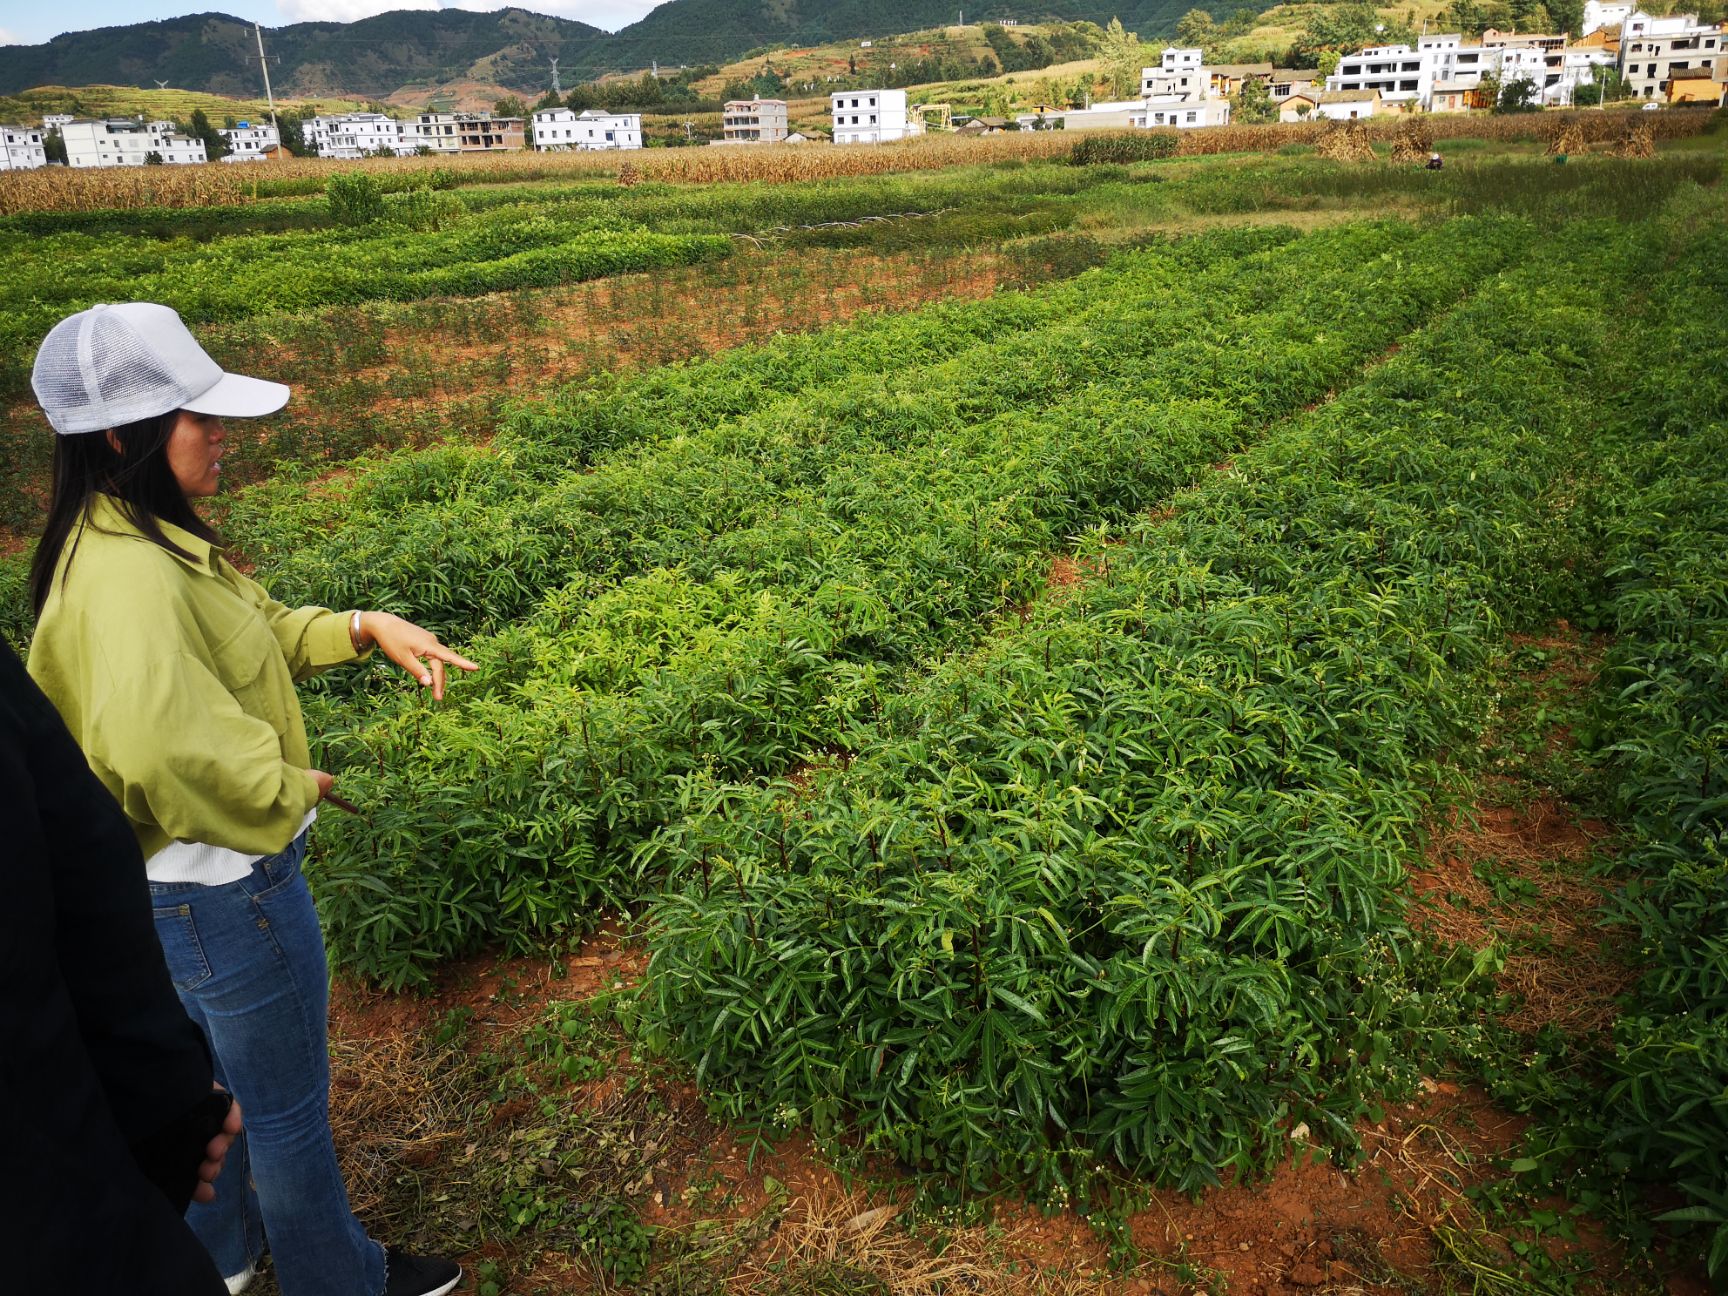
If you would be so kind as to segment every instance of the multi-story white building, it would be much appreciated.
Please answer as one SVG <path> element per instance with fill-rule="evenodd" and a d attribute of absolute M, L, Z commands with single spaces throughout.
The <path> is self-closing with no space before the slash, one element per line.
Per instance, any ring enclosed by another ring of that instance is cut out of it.
<path fill-rule="evenodd" d="M 457 114 L 451 112 L 434 111 L 419 114 L 415 121 L 404 125 L 404 133 L 414 135 L 415 145 L 433 152 L 454 154 L 460 152 L 457 121 Z"/>
<path fill-rule="evenodd" d="M 785 141 L 788 131 L 788 106 L 786 101 L 777 99 L 728 100 L 723 106 L 722 124 L 724 141 L 728 143 L 775 143 Z"/>
<path fill-rule="evenodd" d="M 1455 80 L 1445 65 L 1465 50 L 1459 34 L 1438 34 L 1431 37 L 1423 37 L 1415 50 L 1406 44 L 1372 46 L 1341 58 L 1334 73 L 1325 82 L 1325 93 L 1379 91 L 1378 105 L 1393 110 L 1426 105 L 1436 79 Z M 1466 61 L 1475 65 L 1479 60 L 1472 58 Z"/>
<path fill-rule="evenodd" d="M 905 89 L 838 92 L 831 94 L 831 113 L 833 140 L 835 144 L 863 144 L 892 142 L 924 134 L 923 121 L 909 115 Z"/>
<path fill-rule="evenodd" d="M 1341 59 L 1335 72 L 1325 82 L 1326 92 L 1379 91 L 1377 110 L 1405 111 L 1414 108 L 1455 112 L 1487 76 L 1503 85 L 1525 79 L 1534 87 L 1536 101 L 1545 106 L 1569 105 L 1578 85 L 1590 82 L 1596 66 L 1612 62 L 1613 55 L 1600 47 L 1570 48 L 1564 37 L 1544 35 L 1519 36 L 1486 33 L 1482 45 L 1466 45 L 1459 34 L 1439 34 L 1422 37 L 1414 49 L 1404 44 L 1370 47 Z"/>
<path fill-rule="evenodd" d="M 20 126 L 0 126 L 0 171 L 35 169 L 46 165 L 45 129 Z"/>
<path fill-rule="evenodd" d="M 611 114 L 591 109 L 578 113 L 566 108 L 535 111 L 532 115 L 534 151 L 599 151 L 644 148 L 640 115 L 636 113 Z"/>
<path fill-rule="evenodd" d="M 1235 83 L 1229 73 L 1221 73 L 1205 64 L 1202 49 L 1191 47 L 1166 47 L 1162 52 L 1159 66 L 1142 68 L 1140 83 L 1142 96 L 1129 116 L 1128 124 L 1137 128 L 1175 128 L 1182 129 L 1229 124 L 1230 104 L 1228 95 L 1214 88 Z M 1270 75 L 1269 63 L 1264 70 Z"/>
<path fill-rule="evenodd" d="M 305 124 L 306 143 L 321 157 L 350 159 L 378 155 L 381 150 L 396 156 L 407 156 L 416 152 L 421 142 L 411 125 L 380 113 L 347 113 L 314 117 Z"/>
<path fill-rule="evenodd" d="M 1162 51 L 1160 66 L 1142 68 L 1141 87 L 1142 98 L 1159 97 L 1171 95 L 1199 95 L 1209 91 L 1211 76 L 1204 64 L 1202 48 L 1167 47 Z"/>
<path fill-rule="evenodd" d="M 222 158 L 223 162 L 263 161 L 279 148 L 280 140 L 277 128 L 267 123 L 254 124 L 247 121 L 238 121 L 234 127 L 220 129 L 219 133 L 228 145 L 230 152 Z"/>
<path fill-rule="evenodd" d="M 129 166 L 144 165 L 153 153 L 165 164 L 189 164 L 207 162 L 205 145 L 202 140 L 177 134 L 172 122 L 146 122 L 128 118 L 95 121 L 73 121 L 59 127 L 67 149 L 68 165 L 78 168 Z"/>
<path fill-rule="evenodd" d="M 1645 15 L 1634 15 L 1624 26 L 1619 53 L 1620 69 L 1628 93 L 1636 98 L 1657 99 L 1666 96 L 1670 79 L 1675 72 L 1703 68 L 1710 69 L 1714 81 L 1726 80 L 1722 27 L 1698 25 L 1694 15 L 1680 15 L 1688 24 L 1677 29 L 1667 20 L 1654 19 L 1634 33 L 1632 25 Z"/>

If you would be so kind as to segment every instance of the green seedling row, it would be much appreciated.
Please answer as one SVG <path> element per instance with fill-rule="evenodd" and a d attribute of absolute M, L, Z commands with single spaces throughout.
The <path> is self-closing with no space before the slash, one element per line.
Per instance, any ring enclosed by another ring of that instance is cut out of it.
<path fill-rule="evenodd" d="M 220 239 L 207 243 L 71 234 L 19 240 L 0 267 L 0 337 L 10 358 L 3 377 L 17 383 L 42 336 L 64 315 L 100 302 L 151 300 L 171 306 L 191 323 L 248 318 L 255 314 L 379 300 L 412 300 L 440 296 L 467 296 L 554 285 L 728 255 L 732 243 L 722 236 L 657 233 L 613 218 L 573 220 L 525 209 L 510 208 L 461 220 L 440 231 L 407 231 L 393 226 Z"/>
<path fill-rule="evenodd" d="M 1297 287 L 1302 273 L 1288 236 L 1230 236 L 1131 255 L 1110 275 L 1092 274 L 1039 291 L 905 315 L 761 347 L 740 348 L 712 361 L 577 387 L 513 415 L 490 448 L 459 447 L 393 456 L 322 498 L 297 484 L 250 493 L 229 521 L 229 536 L 267 571 L 283 598 L 390 609 L 457 637 L 519 618 L 537 597 L 582 573 L 642 562 L 635 549 L 670 531 L 681 545 L 692 527 L 707 535 L 797 479 L 823 474 L 848 443 L 869 445 L 925 435 L 965 402 L 972 418 L 1044 405 L 1069 385 L 1105 380 L 1159 344 L 1179 340 L 1219 298 Z M 1143 333 L 1118 352 L 1093 339 L 1126 306 Z M 1242 284 L 1235 282 L 1239 255 L 1260 248 L 1271 265 Z M 598 459 L 594 472 L 572 476 L 572 469 Z"/>
<path fill-rule="evenodd" d="M 1463 953 L 1439 967 L 1403 926 L 1401 892 L 1453 748 L 1473 742 L 1490 709 L 1480 675 L 1500 632 L 1575 594 L 1572 566 L 1583 532 L 1570 482 L 1598 445 L 1596 362 L 1614 353 L 1608 309 L 1653 259 L 1642 238 L 1599 225 L 1545 245 L 1351 391 L 1239 454 L 1232 469 L 1177 499 L 1172 517 L 1081 553 L 1091 580 L 889 702 L 848 750 L 769 784 L 692 773 L 679 788 L 684 811 L 640 855 L 678 884 L 652 906 L 644 1012 L 650 1039 L 693 1063 L 711 1103 L 730 1118 L 862 1133 L 866 1144 L 977 1186 L 1027 1179 L 1055 1196 L 1083 1190 L 1089 1168 L 1108 1161 L 1186 1190 L 1270 1168 L 1306 1141 L 1351 1151 L 1355 1124 L 1384 1096 L 1406 1092 L 1464 1022 L 1484 963 Z"/>
<path fill-rule="evenodd" d="M 1616 904 L 1615 921 L 1634 934 L 1643 976 L 1625 1000 L 1605 1069 L 1608 1081 L 1581 1145 L 1601 1149 L 1609 1168 L 1677 1190 L 1682 1201 L 1664 1216 L 1671 1226 L 1692 1231 L 1716 1280 L 1728 1274 L 1728 557 L 1728 382 L 1721 363 L 1720 323 L 1728 316 L 1728 241 L 1718 226 L 1689 246 L 1653 297 L 1646 322 L 1651 341 L 1626 395 L 1629 449 L 1604 500 L 1602 626 L 1613 638 L 1603 666 L 1596 743 L 1618 820 L 1628 828 L 1621 854 L 1629 878 Z"/>
<path fill-rule="evenodd" d="M 625 550 L 642 566 L 606 590 L 585 578 L 555 592 L 528 619 L 475 647 L 490 671 L 440 711 L 392 696 L 354 712 L 318 713 L 347 786 L 374 811 L 367 831 L 329 837 L 315 876 L 334 952 L 360 972 L 393 983 L 422 977 L 426 963 L 491 940 L 521 944 L 589 922 L 599 907 L 627 901 L 640 885 L 632 853 L 647 835 L 684 812 L 677 780 L 706 770 L 732 779 L 782 772 L 804 751 L 853 743 L 915 663 L 977 643 L 997 613 L 1035 597 L 1067 536 L 1146 510 L 1282 417 L 1351 380 L 1365 362 L 1531 247 L 1531 229 L 1517 222 L 1475 222 L 1424 233 L 1397 226 L 1362 226 L 1309 236 L 1297 278 L 1250 258 L 1236 270 L 1241 293 L 1205 303 L 1170 344 L 1149 349 L 1132 275 L 1123 276 L 1112 321 L 1063 338 L 1120 356 L 1110 382 L 1071 382 L 1063 349 L 1046 351 L 1037 389 L 1062 398 L 1040 408 L 1020 399 L 980 420 L 977 401 L 949 398 L 897 435 L 860 444 L 798 436 L 766 442 L 800 466 L 795 474 L 756 458 L 745 475 L 777 486 L 749 498 L 750 508 L 686 521 L 682 472 L 670 507 L 601 473 L 574 480 L 596 505 L 607 483 L 644 527 Z M 735 462 L 736 427 L 712 436 L 715 464 Z M 687 463 L 693 439 L 661 448 L 655 462 Z"/>

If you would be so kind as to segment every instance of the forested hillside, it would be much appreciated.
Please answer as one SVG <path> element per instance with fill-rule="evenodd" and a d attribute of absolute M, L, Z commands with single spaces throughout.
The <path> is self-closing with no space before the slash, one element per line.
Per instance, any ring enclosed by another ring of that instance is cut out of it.
<path fill-rule="evenodd" d="M 274 87 L 281 95 L 385 98 L 403 88 L 472 79 L 527 94 L 545 90 L 554 57 L 565 85 L 615 72 L 727 62 L 755 49 L 895 34 L 952 24 L 963 11 L 950 0 L 777 0 L 672 0 L 613 35 L 586 24 L 515 9 L 480 14 L 457 9 L 393 12 L 352 23 L 299 23 L 266 31 Z M 161 80 L 178 89 L 233 95 L 255 95 L 259 81 L 253 25 L 225 14 L 207 14 L 64 34 L 43 45 L 0 47 L 0 95 L 44 85 L 149 84 Z M 963 9 L 968 22 L 1014 17 L 1025 23 L 1046 19 L 1106 22 L 1113 15 L 1148 39 L 1171 35 L 1191 0 L 1129 0 L 1104 11 L 1085 0 L 1049 0 L 1033 13 L 1000 0 Z"/>

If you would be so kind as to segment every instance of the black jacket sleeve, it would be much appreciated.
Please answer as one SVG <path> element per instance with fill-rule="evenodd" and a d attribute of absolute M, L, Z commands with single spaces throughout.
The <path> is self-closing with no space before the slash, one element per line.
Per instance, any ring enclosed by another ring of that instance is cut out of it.
<path fill-rule="evenodd" d="M 9 1134 L 0 1140 L 0 1247 L 23 1291 L 220 1293 L 225 1290 L 214 1268 L 157 1182 L 191 1185 L 202 1146 L 162 1147 L 164 1132 L 184 1127 L 211 1089 L 211 1062 L 201 1034 L 178 1004 L 156 937 L 142 858 L 118 807 L 89 770 L 63 723 L 9 648 L 0 644 L 0 875 L 7 901 L 0 905 L 0 1106 Z M 141 1168 L 134 1149 L 152 1148 L 158 1163 Z"/>

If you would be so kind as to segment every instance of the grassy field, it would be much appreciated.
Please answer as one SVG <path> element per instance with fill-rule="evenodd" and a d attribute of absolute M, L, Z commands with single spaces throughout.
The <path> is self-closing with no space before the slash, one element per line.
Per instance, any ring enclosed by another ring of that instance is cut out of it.
<path fill-rule="evenodd" d="M 36 124 L 46 114 L 72 114 L 82 117 L 111 117 L 144 116 L 148 119 L 187 122 L 194 111 L 201 108 L 218 128 L 227 118 L 267 120 L 268 104 L 264 98 L 238 99 L 220 95 L 172 88 L 151 89 L 123 86 L 93 85 L 74 88 L 51 86 L 38 87 L 15 95 L 0 96 L 0 121 Z M 370 106 L 366 101 L 333 97 L 312 99 L 277 98 L 278 111 L 309 115 L 364 110 Z"/>
<path fill-rule="evenodd" d="M 224 365 L 292 383 L 296 403 L 235 449 L 216 520 L 280 598 L 393 609 L 437 627 L 485 667 L 434 707 L 374 670 L 324 682 L 304 698 L 319 757 L 371 822 L 321 822 L 310 871 L 336 964 L 333 1108 L 356 1207 L 382 1237 L 461 1255 L 479 1292 L 762 1293 L 1618 1292 L 1698 1289 L 1728 1261 L 1723 956 L 1707 937 L 1722 915 L 1721 481 L 1728 417 L 1714 332 L 1728 305 L 1722 136 L 1669 113 L 1656 158 L 1550 160 L 1529 121 L 1450 144 L 1446 171 L 1323 161 L 1303 133 L 1218 137 L 1256 150 L 1075 167 L 1061 138 L 881 153 L 781 174 L 580 167 L 354 168 L 377 181 L 376 211 L 350 224 L 318 191 L 328 171 L 285 169 L 269 193 L 137 208 L 36 191 L 6 218 L 31 240 L 0 277 L 0 322 L 20 355 L 52 316 L 128 288 L 176 304 Z M 50 443 L 11 365 L 3 420 L 11 555 L 0 560 L 0 624 L 27 639 L 17 591 Z"/>

